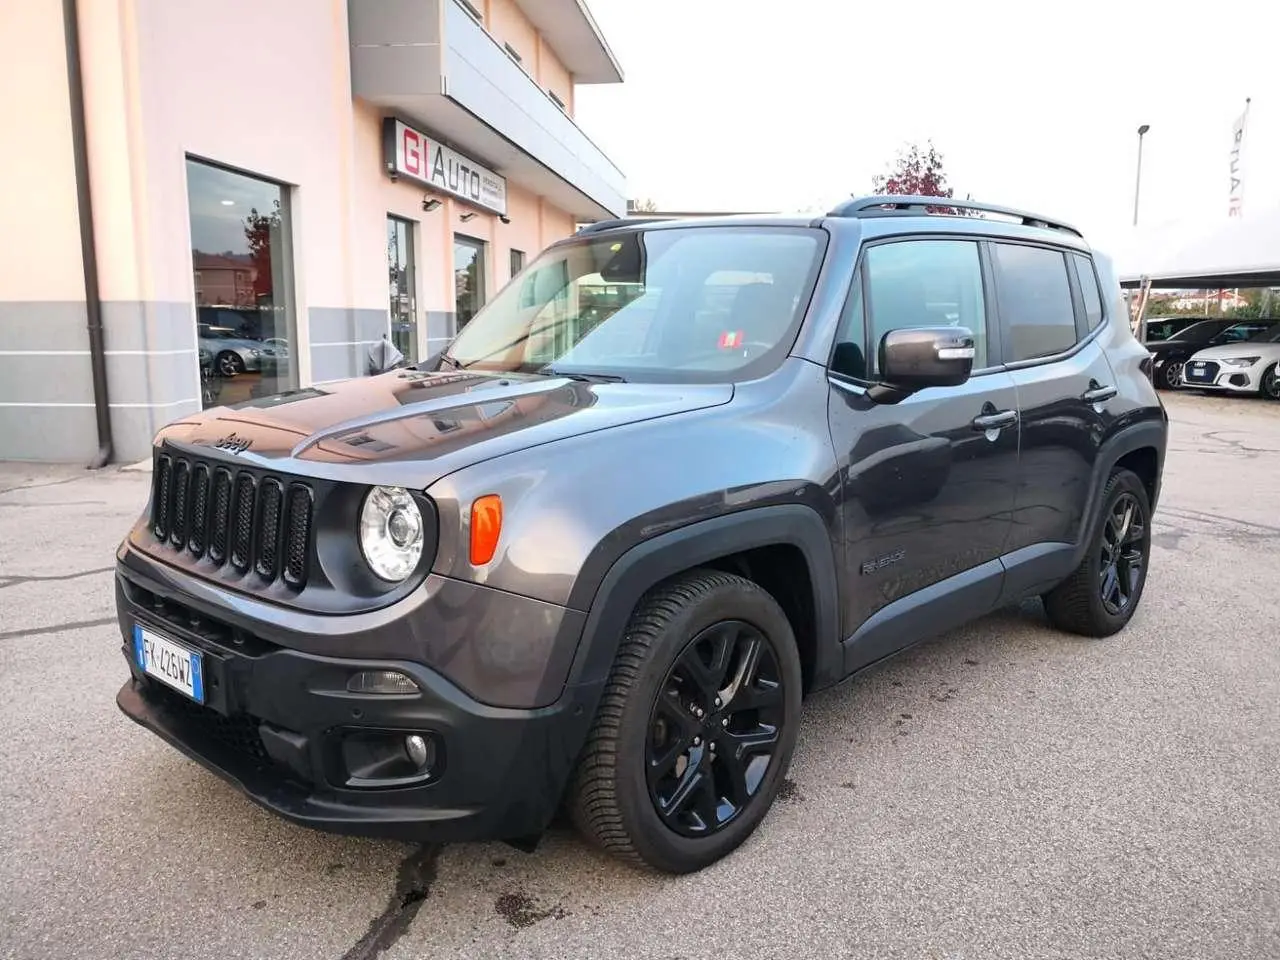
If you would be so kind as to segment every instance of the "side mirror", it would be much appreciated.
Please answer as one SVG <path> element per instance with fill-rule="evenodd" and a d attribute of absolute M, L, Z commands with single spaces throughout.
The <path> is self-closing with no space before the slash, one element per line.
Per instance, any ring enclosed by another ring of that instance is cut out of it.
<path fill-rule="evenodd" d="M 971 331 L 962 327 L 923 327 L 892 330 L 885 334 L 879 346 L 879 380 L 867 393 L 876 402 L 895 403 L 920 390 L 930 387 L 954 386 L 966 383 L 971 373 L 975 356 L 975 340 Z"/>

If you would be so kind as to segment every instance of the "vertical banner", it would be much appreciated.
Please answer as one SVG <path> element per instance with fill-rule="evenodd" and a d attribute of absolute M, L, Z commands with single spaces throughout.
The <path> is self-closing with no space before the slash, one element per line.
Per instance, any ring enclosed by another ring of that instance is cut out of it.
<path fill-rule="evenodd" d="M 1244 111 L 1233 124 L 1233 134 L 1230 155 L 1230 187 L 1228 216 L 1237 218 L 1242 216 L 1243 181 L 1243 171 L 1242 158 L 1249 104 L 1247 98 Z"/>

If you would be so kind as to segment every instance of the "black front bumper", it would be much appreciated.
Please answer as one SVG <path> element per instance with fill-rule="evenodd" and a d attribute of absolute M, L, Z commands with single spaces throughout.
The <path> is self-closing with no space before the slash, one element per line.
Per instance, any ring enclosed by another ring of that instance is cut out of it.
<path fill-rule="evenodd" d="M 570 686 L 556 703 L 538 710 L 492 707 L 477 701 L 433 671 L 415 662 L 329 658 L 286 648 L 265 637 L 218 621 L 216 612 L 193 608 L 180 597 L 160 597 L 133 571 L 121 566 L 117 575 L 117 605 L 130 677 L 117 696 L 117 705 L 126 714 L 275 813 L 300 824 L 334 832 L 422 841 L 447 841 L 526 838 L 542 831 L 555 813 L 598 701 L 601 684 Z M 434 737 L 440 751 L 431 782 L 404 787 L 350 787 L 341 754 L 342 737 L 360 731 L 416 732 Z M 200 705 L 145 674 L 134 660 L 132 636 L 135 622 L 203 654 L 206 704 Z M 346 691 L 347 678 L 359 670 L 394 670 L 411 676 L 422 692 L 411 696 L 357 694 Z"/>

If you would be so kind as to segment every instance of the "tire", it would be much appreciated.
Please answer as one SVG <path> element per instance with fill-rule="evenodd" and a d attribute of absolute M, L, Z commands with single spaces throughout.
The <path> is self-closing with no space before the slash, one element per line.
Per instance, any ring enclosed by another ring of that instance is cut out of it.
<path fill-rule="evenodd" d="M 1101 512 L 1095 521 L 1088 548 L 1079 566 L 1068 578 L 1043 597 L 1050 623 L 1061 630 L 1089 637 L 1110 636 L 1123 629 L 1132 617 L 1141 599 L 1149 566 L 1151 535 L 1151 511 L 1146 490 L 1140 479 L 1130 471 L 1118 468 L 1112 474 L 1101 497 Z M 1112 564 L 1109 559 L 1116 554 L 1111 545 L 1123 521 L 1123 511 L 1131 507 L 1133 512 L 1123 534 L 1119 561 Z"/>
<path fill-rule="evenodd" d="M 237 353 L 228 350 L 220 352 L 215 359 L 215 367 L 219 374 L 225 377 L 231 377 L 244 373 L 246 368 L 243 360 Z"/>
<path fill-rule="evenodd" d="M 1260 393 L 1268 399 L 1280 401 L 1280 362 L 1273 365 L 1263 373 L 1260 383 Z"/>
<path fill-rule="evenodd" d="M 1161 371 L 1160 376 L 1160 387 L 1170 390 L 1177 390 L 1182 388 L 1181 375 L 1185 362 L 1179 359 L 1175 359 L 1166 362 Z"/>
<path fill-rule="evenodd" d="M 571 818 L 584 837 L 611 854 L 670 874 L 694 872 L 726 856 L 746 840 L 767 813 L 783 783 L 796 741 L 802 697 L 801 667 L 791 626 L 776 600 L 752 581 L 730 574 L 700 568 L 653 588 L 635 608 L 618 652 L 567 798 Z M 732 682 L 754 638 L 762 643 L 746 684 Z M 766 754 L 742 749 L 748 737 L 767 738 L 770 727 L 774 731 L 762 775 L 758 758 Z M 675 802 L 683 788 L 697 782 L 710 786 L 710 791 L 685 790 L 687 801 Z M 721 636 L 726 638 L 720 670 L 714 663 Z M 709 690 L 719 690 L 726 700 L 722 709 Z M 716 674 L 730 679 L 726 687 L 711 680 Z M 671 801 L 665 815 L 658 813 L 662 800 Z M 711 682 L 688 682 L 698 675 Z M 704 674 L 692 669 L 695 657 Z"/>

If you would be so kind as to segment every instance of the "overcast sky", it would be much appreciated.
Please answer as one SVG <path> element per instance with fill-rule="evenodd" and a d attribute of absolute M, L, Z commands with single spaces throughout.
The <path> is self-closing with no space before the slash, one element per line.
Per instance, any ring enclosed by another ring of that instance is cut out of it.
<path fill-rule="evenodd" d="M 934 140 L 956 194 L 1055 215 L 1087 229 L 1095 245 L 1122 238 L 1132 219 L 1138 125 L 1151 124 L 1143 147 L 1141 217 L 1144 222 L 1226 215 L 1232 123 L 1252 96 L 1245 150 L 1244 213 L 1280 204 L 1280 5 L 1272 0 L 1075 1 L 1065 4 L 981 0 L 862 3 L 849 0 L 587 0 L 626 74 L 623 85 L 581 86 L 576 90 L 578 123 L 625 172 L 631 198 L 651 198 L 663 209 L 791 210 L 830 205 L 851 193 L 863 193 L 905 142 Z"/>

